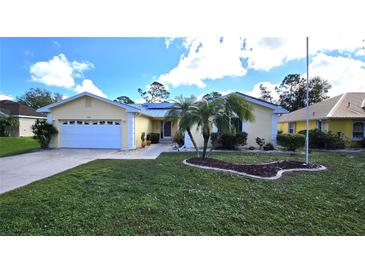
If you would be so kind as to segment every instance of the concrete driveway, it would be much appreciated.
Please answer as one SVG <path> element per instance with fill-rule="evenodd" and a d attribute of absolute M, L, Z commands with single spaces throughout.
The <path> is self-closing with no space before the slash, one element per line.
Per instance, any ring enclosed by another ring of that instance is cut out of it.
<path fill-rule="evenodd" d="M 144 149 L 139 149 L 131 151 L 124 151 L 101 149 L 58 149 L 46 150 L 7 157 L 0 158 L 0 194 L 28 184 L 34 181 L 48 177 L 88 162 L 98 159 L 156 159 L 160 154 L 162 152 L 170 150 L 170 145 L 156 144 Z"/>

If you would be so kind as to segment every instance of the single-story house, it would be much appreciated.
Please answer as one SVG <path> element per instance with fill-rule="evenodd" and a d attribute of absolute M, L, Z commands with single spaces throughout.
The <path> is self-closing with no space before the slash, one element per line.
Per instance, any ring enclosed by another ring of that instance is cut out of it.
<path fill-rule="evenodd" d="M 9 135 L 13 137 L 18 137 L 33 136 L 32 128 L 31 128 L 37 119 L 46 119 L 46 115 L 38 112 L 32 108 L 27 106 L 20 103 L 9 100 L 0 100 L 0 116 L 6 116 L 6 117 L 10 116 L 18 121 L 18 126 L 12 127 L 9 131 Z"/>
<path fill-rule="evenodd" d="M 343 135 L 347 141 L 347 145 L 352 145 L 365 137 L 365 93 L 345 93 L 309 106 L 309 129 L 317 128 L 324 131 L 331 131 L 331 132 Z M 287 114 L 282 115 L 279 119 L 278 130 L 284 133 L 298 133 L 298 132 L 306 129 L 306 108 L 302 108 Z"/>
<path fill-rule="evenodd" d="M 48 105 L 37 110 L 38 112 L 47 113 L 47 120 L 57 128 L 59 133 L 55 135 L 51 142 L 51 147 L 74 148 L 100 148 L 133 149 L 141 147 L 141 133 L 159 133 L 161 139 L 166 141 L 171 141 L 177 130 L 177 123 L 165 120 L 166 114 L 175 105 L 168 103 L 123 104 L 106 99 L 87 92 L 84 92 L 55 103 Z M 232 121 L 237 125 L 237 130 L 248 132 L 248 145 L 256 146 L 255 140 L 257 136 L 263 138 L 268 142 L 276 143 L 278 115 L 288 112 L 277 105 L 269 103 L 241 93 L 236 93 L 243 97 L 252 104 L 255 117 L 255 121 L 251 122 Z M 203 147 L 203 140 L 200 131 L 194 129 L 193 133 L 199 147 Z M 185 143 L 187 147 L 191 146 L 190 141 L 187 134 L 185 134 Z M 238 118 L 232 118 L 233 121 Z"/>

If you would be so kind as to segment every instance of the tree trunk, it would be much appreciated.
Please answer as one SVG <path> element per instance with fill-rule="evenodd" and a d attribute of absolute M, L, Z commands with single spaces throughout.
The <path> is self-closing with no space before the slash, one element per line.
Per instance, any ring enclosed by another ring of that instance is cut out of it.
<path fill-rule="evenodd" d="M 190 128 L 187 128 L 186 130 L 192 143 L 193 143 L 193 145 L 197 153 L 197 157 L 199 157 L 199 151 L 195 141 L 190 130 Z"/>
<path fill-rule="evenodd" d="M 207 148 L 208 143 L 209 139 L 209 135 L 208 137 L 204 136 L 204 142 L 203 153 L 202 158 L 204 159 L 206 158 Z"/>
<path fill-rule="evenodd" d="M 209 141 L 210 135 L 210 131 L 208 127 L 204 128 L 203 129 L 203 134 L 204 142 L 203 153 L 202 158 L 205 159 L 206 157 L 207 150 L 207 146 Z"/>

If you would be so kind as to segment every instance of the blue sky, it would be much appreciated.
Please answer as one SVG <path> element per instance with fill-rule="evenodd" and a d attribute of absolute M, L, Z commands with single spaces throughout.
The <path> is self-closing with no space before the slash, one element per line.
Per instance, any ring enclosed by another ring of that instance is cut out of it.
<path fill-rule="evenodd" d="M 83 91 L 88 91 L 112 99 L 124 94 L 135 100 L 140 100 L 137 92 L 138 88 L 146 89 L 151 82 L 159 81 L 167 85 L 172 98 L 180 94 L 187 95 L 193 94 L 197 96 L 213 91 L 242 91 L 258 97 L 258 87 L 261 82 L 272 89 L 289 73 L 305 74 L 305 38 L 271 38 L 207 37 L 205 38 L 31 38 L 0 38 L 0 99 L 11 98 L 22 95 L 28 88 L 39 87 L 70 96 Z M 310 40 L 311 52 L 310 76 L 320 76 L 330 81 L 333 87 L 330 96 L 349 91 L 365 91 L 365 53 L 363 49 L 364 44 L 361 38 L 314 38 Z"/>

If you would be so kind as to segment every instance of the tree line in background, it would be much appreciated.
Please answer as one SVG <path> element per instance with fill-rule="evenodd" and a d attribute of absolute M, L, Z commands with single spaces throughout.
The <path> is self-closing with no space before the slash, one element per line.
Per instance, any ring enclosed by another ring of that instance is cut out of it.
<path fill-rule="evenodd" d="M 260 99 L 268 102 L 277 104 L 291 112 L 306 106 L 306 79 L 297 74 L 289 74 L 284 78 L 279 86 L 275 87 L 274 91 L 270 90 L 263 84 L 260 85 Z M 46 105 L 62 100 L 63 95 L 59 93 L 52 93 L 46 89 L 36 88 L 31 88 L 21 96 L 17 97 L 17 101 L 34 109 L 37 109 Z M 309 80 L 309 104 L 318 103 L 330 97 L 327 94 L 331 88 L 331 84 L 326 80 L 319 77 L 314 77 Z M 155 81 L 148 87 L 150 89 L 143 91 L 140 87 L 137 92 L 146 102 L 152 103 L 168 101 L 170 93 L 163 84 Z M 215 91 L 206 94 L 201 98 L 204 100 L 211 100 L 216 99 L 222 96 L 222 94 Z M 129 97 L 124 95 L 118 97 L 113 101 L 128 104 L 132 104 L 135 102 Z M 273 96 L 274 92 L 279 96 Z M 277 101 L 273 97 L 278 97 Z"/>
<path fill-rule="evenodd" d="M 260 88 L 260 99 L 271 103 L 275 103 L 281 106 L 291 112 L 306 106 L 306 79 L 302 77 L 298 74 L 290 74 L 286 76 L 278 87 L 275 87 L 275 92 L 279 95 L 279 100 L 275 101 L 271 91 L 261 83 Z M 323 79 L 319 77 L 314 77 L 309 80 L 309 105 L 317 103 L 329 98 L 328 93 L 332 86 L 328 81 Z"/>

